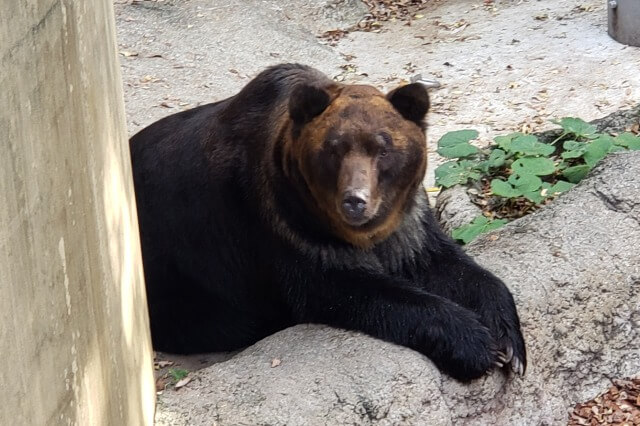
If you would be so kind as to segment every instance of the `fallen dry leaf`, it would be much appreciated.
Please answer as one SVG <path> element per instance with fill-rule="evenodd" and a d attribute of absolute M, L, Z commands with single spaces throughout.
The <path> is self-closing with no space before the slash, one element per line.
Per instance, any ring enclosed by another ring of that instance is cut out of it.
<path fill-rule="evenodd" d="M 596 10 L 596 6 L 595 6 L 591 4 L 583 4 L 576 6 L 573 10 L 576 12 L 591 12 L 595 10 Z"/>
<path fill-rule="evenodd" d="M 327 41 L 330 46 L 336 46 L 339 41 L 346 36 L 349 32 L 348 30 L 334 29 L 335 30 L 330 30 L 323 33 L 320 37 L 321 38 Z"/>
<path fill-rule="evenodd" d="M 367 14 L 355 25 L 349 28 L 343 29 L 336 29 L 328 31 L 319 36 L 320 38 L 326 40 L 329 45 L 334 46 L 346 35 L 351 31 L 380 32 L 381 28 L 383 22 L 392 21 L 405 21 L 410 25 L 411 21 L 417 19 L 422 19 L 424 15 L 416 13 L 427 6 L 429 0 L 362 0 L 369 10 Z"/>
<path fill-rule="evenodd" d="M 168 383 L 168 379 L 165 377 L 161 377 L 157 379 L 155 383 L 156 388 L 156 392 L 164 391 L 165 390 Z"/>
<path fill-rule="evenodd" d="M 582 403 L 576 405 L 569 416 L 568 426 L 587 425 L 598 425 L 602 424 L 624 426 L 636 426 L 640 425 L 640 377 L 630 379 L 612 380 L 612 384 L 608 390 L 589 401 Z"/>
<path fill-rule="evenodd" d="M 176 390 L 181 388 L 183 387 L 191 381 L 193 379 L 189 376 L 187 376 L 177 382 L 174 387 Z"/>

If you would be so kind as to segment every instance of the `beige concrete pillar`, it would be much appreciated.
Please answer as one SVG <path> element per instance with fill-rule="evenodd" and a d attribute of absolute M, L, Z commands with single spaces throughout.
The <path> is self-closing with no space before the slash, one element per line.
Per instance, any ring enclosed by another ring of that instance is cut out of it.
<path fill-rule="evenodd" d="M 0 400 L 0 425 L 104 425 L 123 426 L 152 424 L 155 393 L 142 270 L 119 69 L 117 62 L 112 0 L 0 0 Z"/>

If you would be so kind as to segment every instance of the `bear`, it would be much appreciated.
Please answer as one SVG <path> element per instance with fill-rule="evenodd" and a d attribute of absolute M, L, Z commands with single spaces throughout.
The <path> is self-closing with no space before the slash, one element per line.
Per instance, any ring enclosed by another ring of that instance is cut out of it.
<path fill-rule="evenodd" d="M 428 92 L 420 83 L 401 85 L 385 95 L 373 86 L 337 83 L 313 68 L 298 64 L 280 64 L 264 70 L 234 96 L 165 117 L 130 138 L 130 145 L 153 349 L 182 354 L 238 350 L 291 325 L 315 323 L 356 331 L 415 350 L 427 356 L 441 371 L 462 382 L 473 380 L 496 368 L 524 375 L 527 353 L 513 296 L 503 282 L 473 260 L 441 230 L 432 213 L 422 184 L 427 165 L 426 117 L 430 104 Z"/>

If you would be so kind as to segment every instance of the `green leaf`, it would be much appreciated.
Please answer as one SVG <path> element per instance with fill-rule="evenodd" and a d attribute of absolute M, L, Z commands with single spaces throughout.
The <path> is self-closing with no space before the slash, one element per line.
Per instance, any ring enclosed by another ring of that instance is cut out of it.
<path fill-rule="evenodd" d="M 483 161 L 474 161 L 475 165 L 474 163 L 473 169 L 480 172 L 484 174 L 487 174 L 489 170 L 489 162 L 485 160 Z M 470 161 L 472 160 L 468 160 L 466 161 Z"/>
<path fill-rule="evenodd" d="M 551 159 L 542 157 L 525 157 L 517 160 L 511 166 L 514 172 L 520 175 L 526 175 L 524 174 L 542 176 L 551 174 L 555 172 L 555 164 Z"/>
<path fill-rule="evenodd" d="M 591 168 L 591 166 L 587 165 L 578 165 L 576 166 L 569 167 L 562 172 L 563 176 L 570 182 L 576 184 L 584 178 Z"/>
<path fill-rule="evenodd" d="M 518 197 L 522 195 L 522 191 L 514 188 L 510 183 L 497 179 L 493 179 L 491 182 L 492 193 L 496 195 L 508 198 L 514 198 Z"/>
<path fill-rule="evenodd" d="M 453 186 L 457 184 L 464 184 L 468 181 L 468 177 L 463 168 L 459 166 L 459 162 L 451 161 L 441 165 L 436 168 L 435 172 L 435 180 L 437 185 L 447 187 L 447 188 Z"/>
<path fill-rule="evenodd" d="M 479 152 L 478 148 L 467 143 L 462 143 L 452 146 L 442 147 L 437 150 L 437 153 L 442 156 L 448 158 L 462 158 L 470 156 L 475 154 Z"/>
<path fill-rule="evenodd" d="M 584 151 L 580 151 L 576 150 L 577 151 L 566 151 L 561 154 L 561 156 L 563 159 L 567 159 L 580 158 L 584 153 Z"/>
<path fill-rule="evenodd" d="M 478 137 L 478 132 L 475 130 L 461 130 L 449 132 L 443 135 L 438 142 L 438 147 L 448 147 L 466 143 Z"/>
<path fill-rule="evenodd" d="M 498 136 L 494 138 L 494 141 L 498 146 L 499 147 L 505 151 L 510 151 L 511 149 L 511 144 L 514 139 L 521 136 L 525 136 L 525 134 L 519 132 L 515 132 L 504 136 Z"/>
<path fill-rule="evenodd" d="M 628 132 L 626 132 L 616 136 L 612 141 L 617 145 L 625 147 L 631 150 L 640 150 L 640 136 L 638 136 Z"/>
<path fill-rule="evenodd" d="M 542 194 L 541 190 L 535 190 L 537 191 L 532 191 L 524 193 L 523 196 L 529 200 L 530 201 L 537 204 L 541 203 L 545 198 Z"/>
<path fill-rule="evenodd" d="M 437 152 L 442 156 L 449 158 L 460 158 L 469 156 L 477 153 L 479 150 L 467 142 L 478 137 L 478 132 L 475 130 L 460 130 L 458 131 L 449 132 L 442 136 L 438 143 L 438 148 Z"/>
<path fill-rule="evenodd" d="M 583 157 L 585 161 L 588 165 L 593 166 L 608 154 L 613 145 L 610 139 L 603 137 L 595 140 L 589 143 L 586 149 Z"/>
<path fill-rule="evenodd" d="M 452 231 L 452 238 L 457 240 L 461 240 L 465 245 L 477 237 L 482 232 L 483 226 L 474 226 L 469 224 L 461 227 L 457 228 Z"/>
<path fill-rule="evenodd" d="M 488 167 L 499 167 L 503 165 L 505 160 L 506 155 L 505 151 L 504 151 L 500 149 L 493 149 L 490 154 L 488 160 L 487 165 L 488 163 Z"/>
<path fill-rule="evenodd" d="M 567 159 L 580 158 L 584 153 L 584 151 L 582 150 L 576 150 L 572 151 L 566 151 L 561 154 L 561 156 L 563 159 Z"/>
<path fill-rule="evenodd" d="M 481 175 L 478 173 L 477 168 L 478 162 L 476 161 L 463 159 L 458 162 L 460 166 L 461 167 L 466 171 L 470 179 L 474 180 L 478 180 L 479 179 Z"/>
<path fill-rule="evenodd" d="M 596 134 L 594 140 L 599 140 L 597 139 L 606 140 L 608 141 L 612 144 L 614 144 L 614 139 L 611 135 L 607 134 Z"/>
<path fill-rule="evenodd" d="M 539 190 L 542 184 L 542 180 L 538 176 L 532 175 L 514 175 L 509 176 L 508 182 L 512 184 L 515 188 L 523 193 Z"/>
<path fill-rule="evenodd" d="M 510 151 L 520 153 L 526 155 L 542 155 L 546 156 L 550 155 L 555 151 L 555 147 L 551 145 L 539 142 L 535 136 L 531 135 L 522 135 L 515 138 L 511 143 Z"/>
<path fill-rule="evenodd" d="M 580 142 L 573 140 L 568 140 L 563 142 L 563 149 L 568 150 L 578 150 L 586 148 L 586 144 L 584 142 Z"/>
<path fill-rule="evenodd" d="M 515 174 L 510 176 L 509 181 L 511 183 L 522 192 L 522 196 L 537 204 L 541 203 L 545 197 L 541 193 L 541 188 L 549 184 L 543 181 L 538 177 L 534 175 L 528 175 L 520 176 Z"/>
<path fill-rule="evenodd" d="M 566 151 L 561 154 L 561 158 L 565 159 L 578 158 L 582 156 L 586 150 L 587 144 L 573 140 L 564 141 L 563 148 Z"/>
<path fill-rule="evenodd" d="M 558 121 L 553 121 L 562 127 L 564 133 L 576 135 L 574 136 L 579 137 L 583 137 L 588 138 L 592 135 L 596 133 L 597 128 L 593 125 L 587 123 L 581 119 L 577 118 L 569 117 L 565 117 Z"/>
<path fill-rule="evenodd" d="M 476 171 L 473 170 L 474 162 L 464 160 L 459 162 L 451 161 L 443 164 L 436 168 L 435 172 L 436 184 L 447 188 L 459 184 L 466 184 L 469 179 L 476 180 L 480 178 L 480 174 Z"/>
<path fill-rule="evenodd" d="M 478 216 L 470 223 L 457 228 L 452 231 L 452 237 L 457 240 L 461 240 L 465 244 L 469 242 L 482 233 L 497 229 L 507 223 L 507 221 L 503 219 L 489 220 L 483 216 Z"/>
<path fill-rule="evenodd" d="M 188 370 L 178 368 L 172 369 L 174 368 L 168 370 L 168 372 L 174 382 L 177 382 L 184 378 L 189 374 Z"/>
<path fill-rule="evenodd" d="M 547 189 L 545 194 L 547 197 L 551 196 L 555 196 L 567 191 L 576 185 L 562 180 L 558 180 L 554 185 Z"/>

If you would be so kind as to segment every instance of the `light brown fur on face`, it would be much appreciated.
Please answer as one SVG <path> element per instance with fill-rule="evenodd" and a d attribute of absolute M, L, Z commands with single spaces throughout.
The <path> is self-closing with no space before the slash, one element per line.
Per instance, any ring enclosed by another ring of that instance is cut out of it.
<path fill-rule="evenodd" d="M 366 202 L 366 206 L 363 216 L 361 220 L 353 220 L 344 214 L 341 214 L 342 220 L 351 225 L 357 226 L 365 223 L 375 216 L 381 203 L 380 195 L 377 189 L 377 178 L 378 170 L 376 158 L 360 151 L 356 150 L 352 150 L 343 158 L 338 176 L 336 195 L 335 199 L 337 211 L 342 211 L 342 204 L 345 197 L 351 196 L 355 196 Z"/>
<path fill-rule="evenodd" d="M 329 226 L 334 235 L 358 247 L 368 248 L 392 234 L 401 222 L 407 207 L 424 176 L 426 168 L 426 141 L 424 132 L 419 125 L 404 118 L 385 97 L 381 92 L 370 86 L 337 86 L 327 91 L 331 94 L 331 102 L 323 112 L 302 127 L 296 140 L 286 140 L 283 155 L 283 162 L 293 161 L 303 178 L 311 196 L 307 201 L 311 211 L 316 212 Z M 351 220 L 345 215 L 342 207 L 345 194 L 355 194 L 367 201 L 362 220 Z"/>

